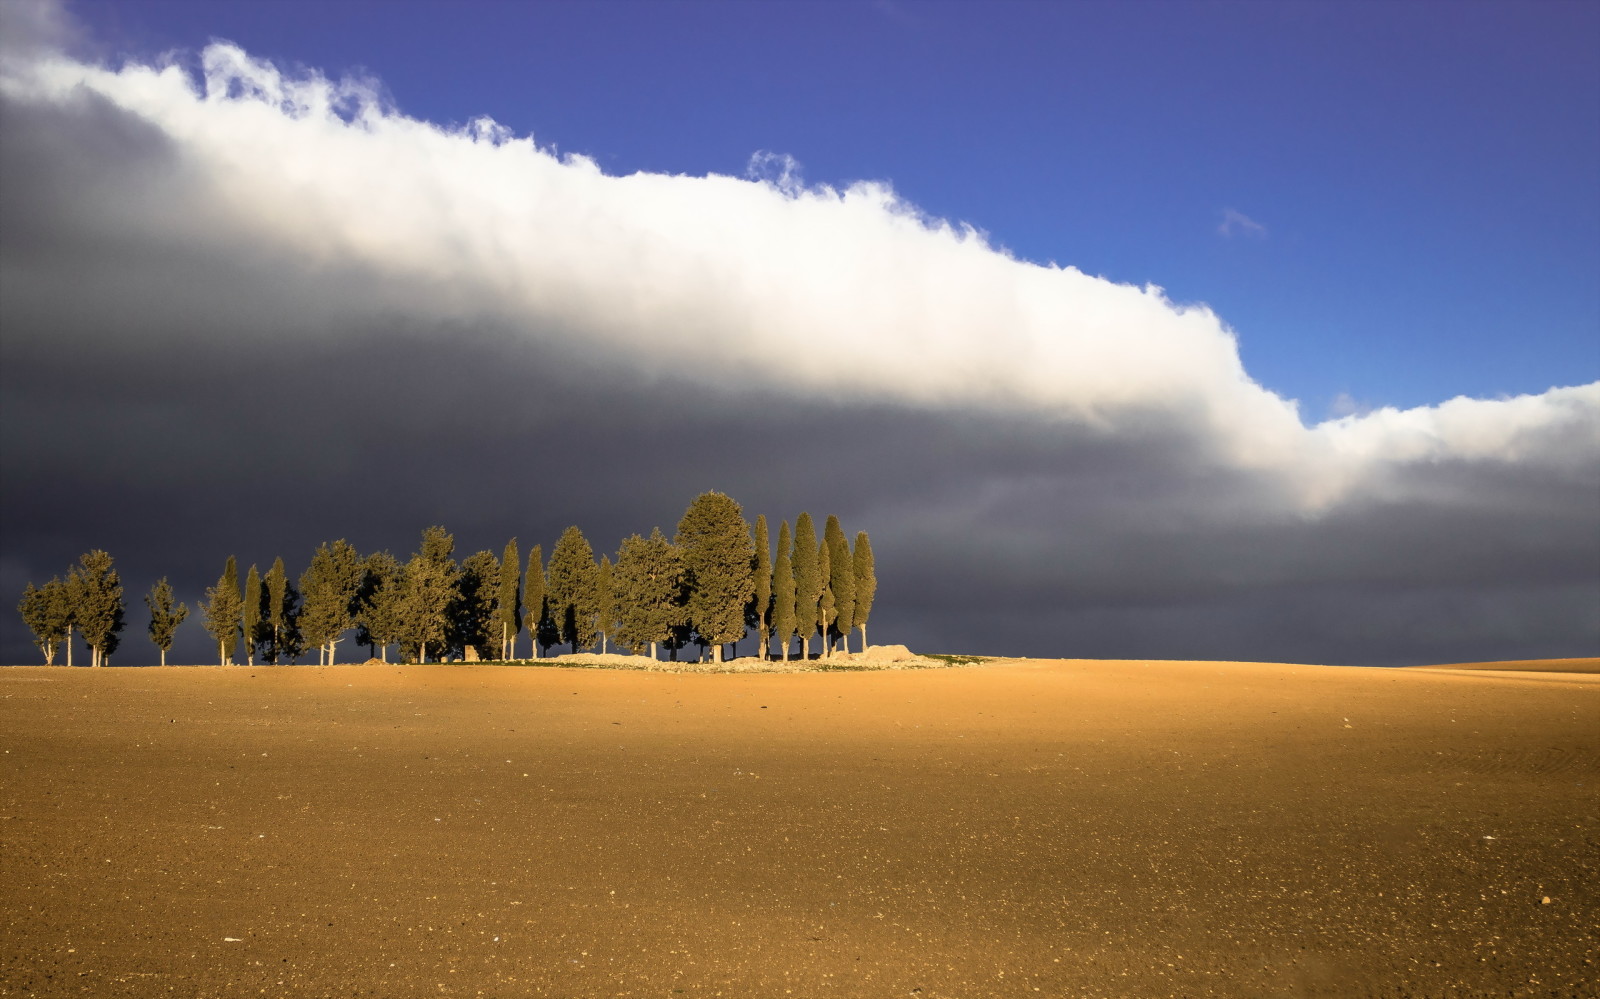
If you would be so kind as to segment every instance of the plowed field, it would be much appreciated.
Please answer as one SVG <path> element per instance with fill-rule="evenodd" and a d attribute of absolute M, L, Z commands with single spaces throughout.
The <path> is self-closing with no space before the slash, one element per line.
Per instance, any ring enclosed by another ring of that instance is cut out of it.
<path fill-rule="evenodd" d="M 0 995 L 849 997 L 1126 996 L 1595 996 L 1600 972 L 1600 676 L 1582 673 L 1384 670 L 1229 663 L 1035 661 L 922 671 L 713 675 L 480 666 L 0 669 Z"/>

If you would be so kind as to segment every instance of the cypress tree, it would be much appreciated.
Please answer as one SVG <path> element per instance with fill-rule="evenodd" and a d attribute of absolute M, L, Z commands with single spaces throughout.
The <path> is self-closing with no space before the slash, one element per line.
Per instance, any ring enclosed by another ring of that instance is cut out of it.
<path fill-rule="evenodd" d="M 451 606 L 452 648 L 460 651 L 465 658 L 486 659 L 491 635 L 498 630 L 495 626 L 497 614 L 495 603 L 499 584 L 500 564 L 491 551 L 483 550 L 462 561 L 456 597 Z"/>
<path fill-rule="evenodd" d="M 282 558 L 277 557 L 264 578 L 266 609 L 265 626 L 270 632 L 271 651 L 270 662 L 276 664 L 280 653 L 282 632 L 285 624 L 285 614 L 287 582 L 286 570 Z M 264 654 L 264 661 L 269 658 Z"/>
<path fill-rule="evenodd" d="M 501 558 L 501 572 L 497 596 L 497 617 L 499 626 L 501 645 L 500 660 L 515 659 L 515 642 L 521 626 L 521 595 L 520 555 L 516 538 L 512 538 L 506 545 Z"/>
<path fill-rule="evenodd" d="M 357 643 L 369 645 L 370 654 L 387 662 L 387 646 L 401 639 L 401 608 L 405 594 L 403 569 L 389 551 L 379 551 L 368 556 L 363 563 L 363 576 L 356 602 Z"/>
<path fill-rule="evenodd" d="M 160 652 L 160 666 L 166 666 L 166 656 L 173 643 L 176 629 L 187 617 L 188 608 L 180 602 L 174 606 L 172 589 L 166 577 L 161 577 L 144 598 L 151 615 L 147 633 Z"/>
<path fill-rule="evenodd" d="M 675 628 L 683 622 L 685 615 L 684 571 L 678 550 L 655 528 L 648 540 L 634 534 L 623 542 L 613 571 L 614 587 L 618 602 L 618 642 L 637 655 L 647 650 L 652 659 L 657 657 L 657 643 L 670 642 Z"/>
<path fill-rule="evenodd" d="M 262 580 L 256 565 L 252 564 L 248 570 L 244 589 L 242 607 L 242 627 L 248 666 L 253 666 L 255 652 L 260 635 L 262 612 L 264 606 Z"/>
<path fill-rule="evenodd" d="M 854 625 L 861 630 L 862 652 L 867 650 L 866 624 L 872 608 L 876 590 L 875 561 L 867 532 L 861 530 L 856 537 L 852 558 L 854 571 L 855 598 Z"/>
<path fill-rule="evenodd" d="M 524 599 L 525 615 L 525 626 L 529 632 L 533 659 L 538 659 L 550 643 L 545 640 L 550 628 L 546 580 L 542 557 L 542 545 L 535 545 L 529 552 L 525 577 Z"/>
<path fill-rule="evenodd" d="M 595 595 L 593 601 L 595 612 L 595 629 L 599 636 L 601 653 L 606 655 L 608 637 L 615 633 L 617 617 L 616 608 L 616 593 L 614 583 L 614 568 L 608 556 L 602 555 L 595 577 Z"/>
<path fill-rule="evenodd" d="M 830 565 L 829 585 L 835 600 L 833 631 L 840 639 L 845 654 L 849 655 L 848 636 L 853 628 L 855 602 L 854 569 L 849 543 L 836 516 L 830 515 L 827 520 L 824 533 L 824 539 L 829 551 Z"/>
<path fill-rule="evenodd" d="M 242 613 L 242 600 L 239 589 L 235 557 L 229 556 L 223 573 L 215 585 L 206 589 L 206 598 L 200 606 L 205 628 L 217 644 L 219 652 L 219 665 L 229 665 L 235 651 L 240 629 Z"/>
<path fill-rule="evenodd" d="M 790 640 L 794 634 L 796 625 L 795 609 L 796 587 L 791 549 L 792 542 L 789 525 L 786 520 L 781 523 L 778 541 L 777 556 L 773 571 L 773 637 L 778 642 L 783 662 L 789 660 Z"/>
<path fill-rule="evenodd" d="M 754 606 L 759 639 L 758 658 L 764 661 L 769 658 L 772 629 L 771 607 L 773 594 L 772 579 L 772 560 L 766 515 L 758 515 L 755 527 Z"/>
<path fill-rule="evenodd" d="M 794 532 L 792 562 L 796 589 L 796 630 L 801 640 L 802 660 L 809 660 L 809 641 L 818 619 L 818 604 L 822 594 L 824 583 L 817 557 L 818 545 L 813 522 L 808 512 L 802 512 L 797 519 Z"/>
<path fill-rule="evenodd" d="M 73 630 L 79 625 L 80 609 L 84 603 L 85 584 L 82 573 L 78 566 L 71 566 L 63 583 L 63 590 L 67 611 L 67 631 L 65 640 L 66 658 L 66 666 L 70 668 L 73 664 Z"/>
<path fill-rule="evenodd" d="M 56 576 L 41 588 L 35 588 L 31 582 L 27 584 L 23 597 L 18 606 L 25 623 L 35 637 L 35 643 L 44 654 L 46 665 L 52 665 L 58 646 L 69 636 L 72 620 L 66 585 Z"/>
<path fill-rule="evenodd" d="M 354 608 L 363 570 L 363 561 L 354 547 L 342 538 L 318 547 L 308 568 L 299 581 L 304 601 L 301 611 L 300 625 L 305 637 L 318 643 L 320 648 L 319 659 L 322 664 L 332 665 L 335 660 L 337 642 L 345 631 L 354 626 Z"/>
<path fill-rule="evenodd" d="M 688 611 L 695 629 L 714 649 L 714 662 L 722 662 L 722 643 L 735 642 L 745 633 L 745 608 L 755 593 L 753 563 L 755 554 L 748 525 L 737 502 L 719 492 L 706 492 L 697 497 L 685 511 L 674 540 L 681 550 L 689 587 Z"/>
<path fill-rule="evenodd" d="M 811 623 L 811 627 L 819 631 L 822 643 L 821 657 L 832 658 L 832 647 L 830 630 L 836 616 L 836 599 L 831 588 L 831 551 L 825 539 L 818 545 L 818 574 L 824 585 L 819 596 L 815 618 Z"/>
<path fill-rule="evenodd" d="M 576 653 L 579 647 L 590 648 L 595 642 L 595 597 L 597 569 L 592 548 L 577 526 L 570 526 L 562 535 L 552 552 L 547 583 L 551 611 L 562 640 L 570 643 L 572 652 Z"/>
<path fill-rule="evenodd" d="M 407 564 L 405 574 L 405 598 L 402 604 L 402 642 L 408 651 L 415 654 L 418 662 L 425 662 L 429 645 L 433 646 L 442 662 L 448 637 L 450 608 L 456 597 L 460 570 L 452 558 L 454 539 L 441 525 L 424 529 L 420 549 Z"/>

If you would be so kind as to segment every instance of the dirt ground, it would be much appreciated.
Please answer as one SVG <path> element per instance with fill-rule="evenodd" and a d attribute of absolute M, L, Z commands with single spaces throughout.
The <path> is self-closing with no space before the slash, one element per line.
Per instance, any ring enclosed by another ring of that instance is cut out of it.
<path fill-rule="evenodd" d="M 927 671 L 700 675 L 496 666 L 0 669 L 0 995 L 749 997 L 1596 996 L 1600 963 L 1600 673 L 1394 670 L 1225 663 L 1029 661 Z"/>

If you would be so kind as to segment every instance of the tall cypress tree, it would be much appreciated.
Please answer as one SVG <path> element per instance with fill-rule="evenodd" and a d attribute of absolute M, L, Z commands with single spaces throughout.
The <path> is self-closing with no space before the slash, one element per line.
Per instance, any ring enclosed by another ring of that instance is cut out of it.
<path fill-rule="evenodd" d="M 848 636 L 853 627 L 855 602 L 854 569 L 849 543 L 836 516 L 830 515 L 827 520 L 824 535 L 830 558 L 829 585 L 835 600 L 833 630 L 843 644 L 843 652 L 849 655 Z"/>
<path fill-rule="evenodd" d="M 262 580 L 256 565 L 252 564 L 248 570 L 244 589 L 242 607 L 242 627 L 248 665 L 253 666 L 256 648 L 260 637 L 262 612 L 264 605 Z"/>
<path fill-rule="evenodd" d="M 772 560 L 766 515 L 758 515 L 755 527 L 754 606 L 759 639 L 758 656 L 763 662 L 769 658 L 772 629 L 771 607 L 773 594 L 772 579 Z"/>
<path fill-rule="evenodd" d="M 616 605 L 617 601 L 614 580 L 614 567 L 607 555 L 602 555 L 595 577 L 595 592 L 593 603 L 595 610 L 595 629 L 599 636 L 601 655 L 607 654 L 607 639 L 615 633 L 617 620 Z"/>
<path fill-rule="evenodd" d="M 78 627 L 81 615 L 80 610 L 85 605 L 85 581 L 79 566 L 71 566 L 62 585 L 67 611 L 67 629 L 65 641 L 66 657 L 66 666 L 70 668 L 73 664 L 73 630 Z"/>
<path fill-rule="evenodd" d="M 706 492 L 697 497 L 688 508 L 678 526 L 675 542 L 682 552 L 689 588 L 689 616 L 697 632 L 714 648 L 714 662 L 722 662 L 722 643 L 735 642 L 745 633 L 745 608 L 755 593 L 753 566 L 755 552 L 750 537 L 750 529 L 737 502 L 718 492 Z"/>
<path fill-rule="evenodd" d="M 856 537 L 852 558 L 854 571 L 855 601 L 854 624 L 861 632 L 862 652 L 868 648 L 866 626 L 874 601 L 877 582 L 875 574 L 875 561 L 867 531 L 859 531 Z"/>
<path fill-rule="evenodd" d="M 786 520 L 781 522 L 772 586 L 773 598 L 773 637 L 778 642 L 783 662 L 789 659 L 790 641 L 794 634 L 796 625 L 795 607 L 796 597 L 796 586 L 791 548 L 792 541 L 789 524 Z"/>
<path fill-rule="evenodd" d="M 792 562 L 796 589 L 796 630 L 801 640 L 802 660 L 809 660 L 809 641 L 818 619 L 818 606 L 824 586 L 824 581 L 817 558 L 818 543 L 812 519 L 808 512 L 802 512 L 797 519 L 794 532 Z"/>
<path fill-rule="evenodd" d="M 816 608 L 816 615 L 810 626 L 820 633 L 822 644 L 821 657 L 831 658 L 832 647 L 830 630 L 836 616 L 836 599 L 831 588 L 831 551 L 825 539 L 819 544 L 817 557 L 819 578 L 824 582 Z"/>
<path fill-rule="evenodd" d="M 545 640 L 550 630 L 546 579 L 542 557 L 542 545 L 536 545 L 529 551 L 524 588 L 525 626 L 529 632 L 533 659 L 538 659 L 550 643 Z"/>
<path fill-rule="evenodd" d="M 597 570 L 592 547 L 575 524 L 565 530 L 552 552 L 547 582 L 551 613 L 560 632 L 561 640 L 570 643 L 572 652 L 591 647 L 596 641 L 594 600 Z"/>
<path fill-rule="evenodd" d="M 230 665 L 235 652 L 241 625 L 242 611 L 242 599 L 239 588 L 235 558 L 229 555 L 224 571 L 215 585 L 206 589 L 206 598 L 200 606 L 205 628 L 217 644 L 220 665 Z"/>
<path fill-rule="evenodd" d="M 501 573 L 497 596 L 497 619 L 499 627 L 501 645 L 500 660 L 515 659 L 514 651 L 517 636 L 520 630 L 522 609 L 521 596 L 520 555 L 516 538 L 512 538 L 506 545 L 501 558 Z"/>
<path fill-rule="evenodd" d="M 161 577 L 144 598 L 151 615 L 147 633 L 160 652 L 160 666 L 166 666 L 166 656 L 173 643 L 176 629 L 187 617 L 188 609 L 183 603 L 174 604 L 174 593 L 166 577 Z"/>
<path fill-rule="evenodd" d="M 264 654 L 263 658 L 276 665 L 282 657 L 292 663 L 303 650 L 299 624 L 300 594 L 289 580 L 282 557 L 277 557 L 265 577 L 266 605 L 265 626 L 270 629 L 270 657 Z"/>

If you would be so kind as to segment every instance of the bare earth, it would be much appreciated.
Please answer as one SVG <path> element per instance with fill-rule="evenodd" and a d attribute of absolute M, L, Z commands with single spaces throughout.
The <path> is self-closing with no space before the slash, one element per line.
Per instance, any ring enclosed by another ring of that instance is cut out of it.
<path fill-rule="evenodd" d="M 706 674 L 483 666 L 0 669 L 0 995 L 971 997 L 1000 996 L 1596 996 L 1600 961 L 1600 676 L 1593 672 L 1388 670 L 1228 663 L 1029 661 L 950 669 L 836 673 Z"/>

